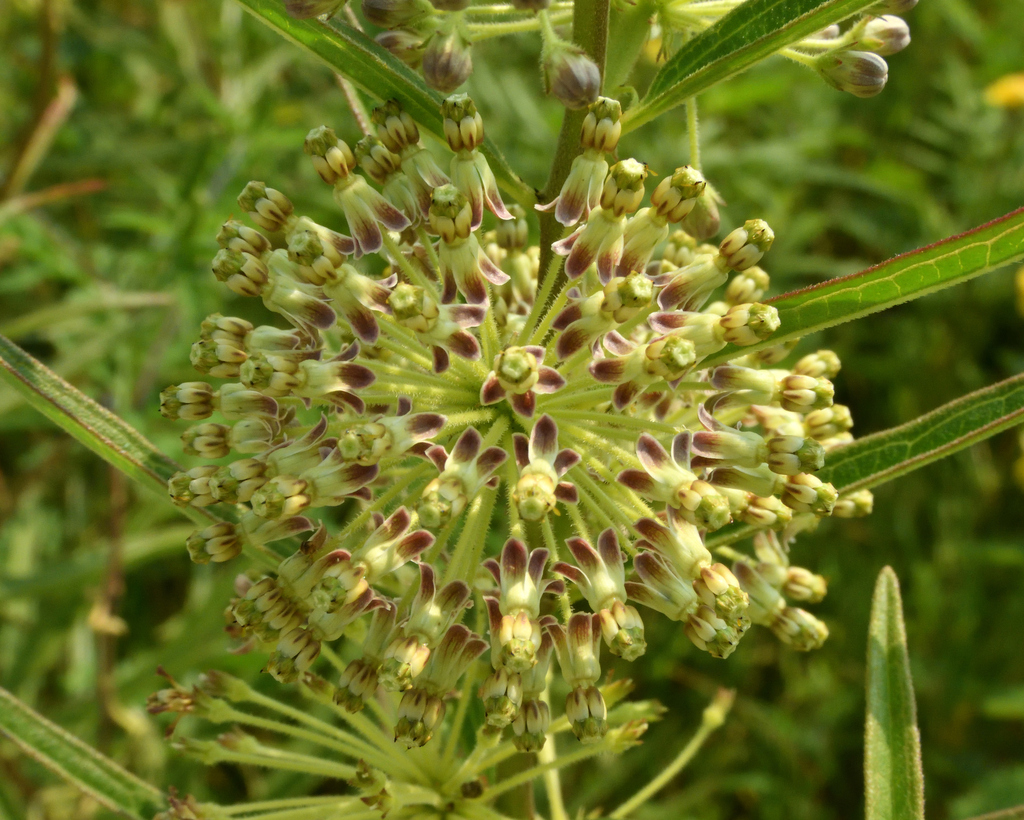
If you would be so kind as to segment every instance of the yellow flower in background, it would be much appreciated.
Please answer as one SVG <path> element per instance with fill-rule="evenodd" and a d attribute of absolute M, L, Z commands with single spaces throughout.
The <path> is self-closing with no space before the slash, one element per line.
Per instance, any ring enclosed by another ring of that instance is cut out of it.
<path fill-rule="evenodd" d="M 1024 72 L 1005 75 L 988 86 L 984 92 L 984 97 L 987 103 L 994 106 L 1005 108 L 1014 108 L 1024 106 Z"/>

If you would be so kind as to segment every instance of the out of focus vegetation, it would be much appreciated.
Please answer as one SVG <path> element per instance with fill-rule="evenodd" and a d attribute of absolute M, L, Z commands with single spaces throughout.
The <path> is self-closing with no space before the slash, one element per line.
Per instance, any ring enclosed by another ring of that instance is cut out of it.
<path fill-rule="evenodd" d="M 155 411 L 158 389 L 192 376 L 186 353 L 198 322 L 211 311 L 247 315 L 241 299 L 228 303 L 208 271 L 216 230 L 248 179 L 266 179 L 328 225 L 334 208 L 300 149 L 306 131 L 325 122 L 349 138 L 358 132 L 335 78 L 229 3 L 194 0 L 6 0 L 0 23 L 0 330 L 174 454 L 177 434 Z M 695 724 L 708 695 L 720 684 L 739 690 L 732 717 L 649 818 L 854 818 L 862 814 L 863 672 L 870 592 L 880 566 L 891 563 L 902 580 L 922 735 L 929 818 L 963 818 L 1024 801 L 1024 594 L 1024 508 L 1017 436 L 1010 432 L 876 491 L 876 513 L 866 520 L 827 522 L 800 546 L 799 562 L 828 576 L 831 592 L 819 611 L 833 633 L 823 651 L 798 656 L 764 634 L 752 635 L 727 665 L 696 652 L 671 622 L 652 622 L 647 656 L 632 668 L 642 694 L 673 706 L 640 747 L 601 771 L 569 771 L 564 783 L 570 809 L 616 805 L 638 772 L 649 769 Z M 1023 71 L 1020 0 L 925 0 L 908 16 L 915 42 L 890 60 L 890 81 L 882 96 L 864 101 L 830 90 L 812 73 L 779 57 L 701 98 L 703 169 L 728 201 L 723 229 L 754 215 L 767 218 L 779 237 L 768 261 L 774 293 L 846 273 L 985 221 L 1024 204 L 1024 109 L 1007 85 L 987 103 L 983 91 L 1006 74 Z M 212 665 L 258 680 L 261 658 L 226 655 L 222 613 L 232 583 L 231 570 L 191 566 L 182 543 L 192 527 L 162 500 L 144 494 L 4 390 L 0 397 L 0 683 L 57 722 L 159 784 L 223 800 L 270 794 L 285 785 L 254 771 L 202 767 L 169 751 L 142 705 L 160 664 L 183 678 Z M 851 406 L 859 435 L 891 426 L 1024 368 L 1024 323 L 1008 271 L 835 330 L 803 345 L 831 346 L 843 359 L 836 399 Z M 531 41 L 509 40 L 480 46 L 469 90 L 480 105 L 489 132 L 528 181 L 542 184 L 561 110 L 539 96 Z M 76 794 L 0 745 L 0 817 L 80 818 L 92 811 Z M 682 108 L 624 139 L 623 150 L 660 168 L 687 161 L 684 114 Z"/>

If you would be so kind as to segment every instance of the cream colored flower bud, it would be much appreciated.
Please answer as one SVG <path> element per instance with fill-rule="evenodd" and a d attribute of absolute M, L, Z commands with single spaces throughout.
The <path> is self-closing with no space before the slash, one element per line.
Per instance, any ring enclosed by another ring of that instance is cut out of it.
<path fill-rule="evenodd" d="M 590 105 L 581 130 L 581 147 L 585 150 L 593 150 L 605 153 L 613 152 L 616 148 L 621 134 L 621 105 L 617 100 L 606 97 L 600 97 Z"/>

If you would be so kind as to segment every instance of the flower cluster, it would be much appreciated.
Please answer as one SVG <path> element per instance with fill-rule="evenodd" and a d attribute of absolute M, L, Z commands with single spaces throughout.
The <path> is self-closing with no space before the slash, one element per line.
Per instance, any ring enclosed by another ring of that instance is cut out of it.
<path fill-rule="evenodd" d="M 187 542 L 192 560 L 224 562 L 244 553 L 252 567 L 239 578 L 226 617 L 240 650 L 267 653 L 266 671 L 282 682 L 293 682 L 347 714 L 390 701 L 393 737 L 409 748 L 424 745 L 444 730 L 449 695 L 477 680 L 490 744 L 506 733 L 516 750 L 537 751 L 560 725 L 586 743 L 629 746 L 644 726 L 616 720 L 610 709 L 626 688 L 601 686 L 603 651 L 631 662 L 645 653 L 644 610 L 676 620 L 697 649 L 725 659 L 753 624 L 766 626 L 793 649 L 813 650 L 828 636 L 824 623 L 792 603 L 815 603 L 825 595 L 824 579 L 789 562 L 790 543 L 825 516 L 869 513 L 870 493 L 841 494 L 816 476 L 829 450 L 850 441 L 850 411 L 832 401 L 839 360 L 829 350 L 809 354 L 784 368 L 793 344 L 770 345 L 779 316 L 762 298 L 770 279 L 760 264 L 775 236 L 765 221 L 751 218 L 713 245 L 719 217 L 711 189 L 699 170 L 685 166 L 663 176 L 643 205 L 649 170 L 632 157 L 612 161 L 619 133 L 619 104 L 603 97 L 590 106 L 582 128 L 581 153 L 551 209 L 568 233 L 549 250 L 529 246 L 530 226 L 522 207 L 506 208 L 482 154 L 483 123 L 471 100 L 460 94 L 443 102 L 444 131 L 453 154 L 447 173 L 421 144 L 417 124 L 393 101 L 373 112 L 374 131 L 351 148 L 326 126 L 311 131 L 304 146 L 321 178 L 333 188 L 348 234 L 299 215 L 285 194 L 254 181 L 237 200 L 256 227 L 230 221 L 222 228 L 212 272 L 238 296 L 259 298 L 286 328 L 215 314 L 203 322 L 191 359 L 202 376 L 228 380 L 218 387 L 199 381 L 170 386 L 160 396 L 164 416 L 195 423 L 182 434 L 186 452 L 213 461 L 177 474 L 168 483 L 174 502 L 199 508 L 221 503 L 238 515 L 198 531 Z M 754 534 L 755 557 L 720 546 Z M 565 691 L 564 717 L 553 716 L 552 689 Z M 324 656 L 337 667 L 335 684 L 323 679 Z M 234 736 L 216 752 L 249 746 Z M 388 790 L 370 777 L 373 801 Z M 485 231 L 485 210 L 498 224 Z M 555 276 L 564 256 L 566 280 Z"/>

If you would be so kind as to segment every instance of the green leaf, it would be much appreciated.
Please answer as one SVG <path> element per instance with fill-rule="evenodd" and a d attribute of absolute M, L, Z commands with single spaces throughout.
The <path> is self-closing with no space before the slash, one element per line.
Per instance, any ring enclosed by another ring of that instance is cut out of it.
<path fill-rule="evenodd" d="M 717 83 L 746 69 L 786 47 L 867 8 L 875 0 L 748 0 L 681 47 L 656 75 L 644 100 L 623 116 L 623 133 L 633 130 Z"/>
<path fill-rule="evenodd" d="M 440 140 L 445 142 L 440 107 L 442 97 L 426 85 L 420 76 L 373 40 L 351 26 L 336 20 L 330 26 L 316 19 L 302 20 L 290 18 L 280 0 L 236 0 L 250 13 L 286 39 L 298 46 L 378 100 L 397 99 L 418 124 Z M 487 139 L 481 149 L 498 181 L 509 194 L 526 207 L 532 207 L 537 201 L 535 190 L 512 171 L 504 157 L 491 140 Z"/>
<path fill-rule="evenodd" d="M 900 476 L 990 437 L 1001 431 L 1024 422 L 1024 375 L 1019 375 L 957 399 L 903 425 L 864 437 L 829 453 L 824 468 L 817 473 L 821 479 L 832 483 L 843 493 L 872 487 Z"/>
<path fill-rule="evenodd" d="M 865 732 L 865 774 L 866 820 L 924 820 L 924 786 L 920 752 L 920 742 L 898 578 L 892 568 L 887 566 L 879 574 L 873 598 L 867 650 L 867 710 Z"/>
<path fill-rule="evenodd" d="M 767 340 L 747 347 L 730 346 L 704 361 L 702 365 L 712 366 L 743 355 L 871 314 L 964 282 L 1024 258 L 1024 207 L 970 231 L 901 255 L 864 271 L 830 280 L 768 300 L 779 312 L 781 329 Z"/>
<path fill-rule="evenodd" d="M 822 480 L 832 483 L 841 494 L 874 487 L 938 460 L 1024 422 L 1024 375 L 1019 375 L 959 398 L 905 424 L 864 437 L 828 453 L 824 467 L 815 474 Z M 733 525 L 708 538 L 707 545 L 712 548 L 731 544 L 753 535 L 756 529 L 748 525 Z"/>
<path fill-rule="evenodd" d="M 41 716 L 5 689 L 0 688 L 0 732 L 16 744 L 24 753 L 99 802 L 103 806 L 124 816 L 134 818 L 149 818 L 163 807 L 164 800 L 158 789 L 138 778 L 63 729 Z"/>
<path fill-rule="evenodd" d="M 136 430 L 73 386 L 5 337 L 0 336 L 0 377 L 24 397 L 31 406 L 102 458 L 141 484 L 167 498 L 166 480 L 182 468 L 160 451 Z M 223 519 L 206 510 L 189 507 L 181 510 L 195 521 L 205 524 Z"/>

